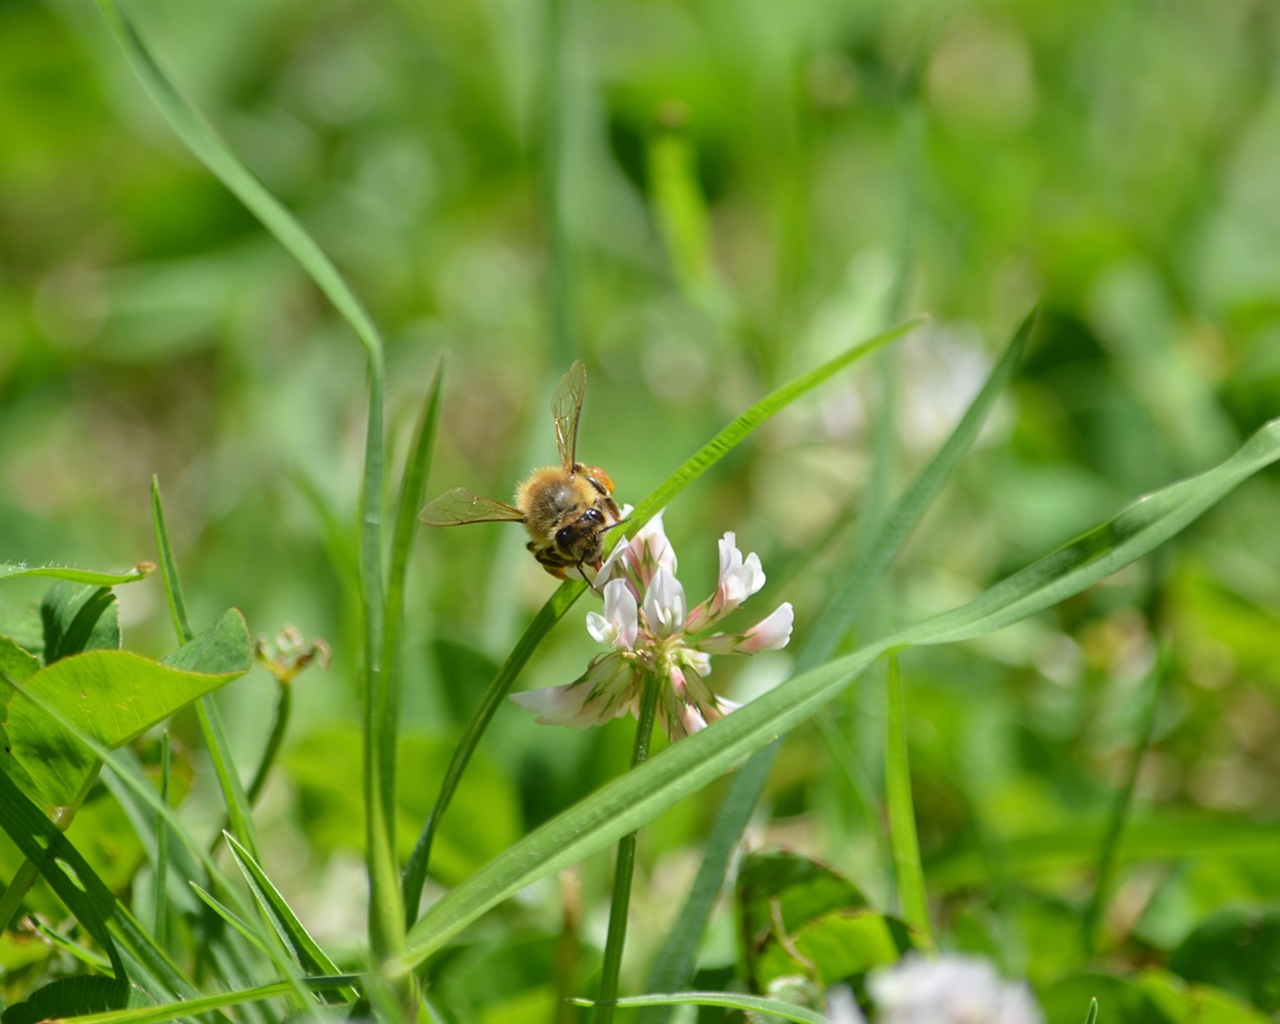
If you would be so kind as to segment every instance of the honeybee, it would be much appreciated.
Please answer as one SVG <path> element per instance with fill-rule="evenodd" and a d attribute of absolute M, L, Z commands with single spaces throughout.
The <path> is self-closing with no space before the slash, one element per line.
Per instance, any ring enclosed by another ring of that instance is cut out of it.
<path fill-rule="evenodd" d="M 585 392 L 586 373 L 582 361 L 575 361 L 561 380 L 553 396 L 552 407 L 560 465 L 538 469 L 517 487 L 514 506 L 476 494 L 465 488 L 454 488 L 431 502 L 420 513 L 421 520 L 431 526 L 450 526 L 481 522 L 522 522 L 531 538 L 526 547 L 549 574 L 564 580 L 567 569 L 576 567 L 585 581 L 584 566 L 601 567 L 605 533 L 622 523 L 621 512 L 612 497 L 613 484 L 608 474 L 598 467 L 588 467 L 576 461 L 577 434 Z"/>

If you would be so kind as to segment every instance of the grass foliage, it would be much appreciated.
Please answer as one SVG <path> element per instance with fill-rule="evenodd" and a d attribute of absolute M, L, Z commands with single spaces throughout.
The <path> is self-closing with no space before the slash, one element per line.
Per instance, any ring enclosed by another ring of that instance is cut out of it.
<path fill-rule="evenodd" d="M 1047 1020 L 1266 1021 L 1280 1012 L 1276 778 L 1280 416 L 1280 241 L 1272 207 L 1279 23 L 1272 5 L 807 4 L 141 5 L 101 2 L 0 10 L 0 121 L 12 155 L 0 176 L 0 437 L 0 587 L 0 1020 L 136 1024 L 164 1020 L 826 1020 L 852 1001 L 877 1020 L 876 978 L 919 957 L 978 956 L 1029 985 Z M 590 367 L 578 458 L 609 468 L 633 533 L 660 511 L 694 589 L 714 589 L 714 541 L 728 530 L 765 565 L 768 595 L 797 609 L 791 646 L 739 664 L 720 658 L 711 682 L 744 707 L 675 744 L 624 718 L 584 732 L 537 725 L 506 700 L 512 689 L 566 684 L 599 652 L 582 629 L 583 581 L 551 585 L 510 525 L 420 533 L 416 514 L 433 492 L 459 485 L 504 498 L 522 472 L 553 457 L 548 389 L 575 357 Z M 124 573 L 63 566 L 135 564 Z"/>

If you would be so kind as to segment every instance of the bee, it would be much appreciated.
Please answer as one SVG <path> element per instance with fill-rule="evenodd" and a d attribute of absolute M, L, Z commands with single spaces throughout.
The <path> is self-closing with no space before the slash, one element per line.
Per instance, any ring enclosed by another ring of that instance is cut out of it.
<path fill-rule="evenodd" d="M 576 443 L 585 390 L 586 373 L 582 361 L 575 361 L 561 380 L 552 399 L 552 410 L 561 465 L 538 469 L 517 487 L 514 506 L 476 494 L 465 488 L 454 488 L 431 502 L 420 513 L 421 520 L 431 526 L 450 526 L 482 522 L 522 522 L 531 538 L 526 547 L 549 574 L 561 579 L 574 566 L 585 581 L 585 565 L 598 569 L 602 563 L 605 534 L 623 522 L 619 507 L 612 498 L 613 484 L 607 473 L 598 467 L 590 467 L 576 461 Z"/>

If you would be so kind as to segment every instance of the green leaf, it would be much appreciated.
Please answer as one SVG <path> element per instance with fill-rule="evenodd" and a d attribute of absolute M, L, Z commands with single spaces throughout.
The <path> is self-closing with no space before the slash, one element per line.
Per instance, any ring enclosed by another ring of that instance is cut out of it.
<path fill-rule="evenodd" d="M 38 989 L 25 1001 L 9 1007 L 0 1019 L 5 1024 L 36 1024 L 56 1018 L 63 1019 L 131 1006 L 154 1006 L 154 1001 L 144 992 L 110 978 L 96 976 L 80 975 L 55 981 Z"/>
<path fill-rule="evenodd" d="M 866 908 L 867 902 L 861 891 L 848 880 L 827 866 L 801 854 L 787 850 L 762 850 L 752 852 L 744 858 L 738 873 L 736 892 L 741 934 L 754 947 L 762 947 L 779 927 L 789 934 L 807 922 L 830 911 Z M 749 961 L 755 952 L 750 948 L 747 952 Z"/>
<path fill-rule="evenodd" d="M 122 646 L 118 607 L 114 595 L 108 587 L 92 588 L 60 581 L 49 588 L 39 605 L 43 627 L 43 652 L 45 665 L 49 665 L 64 657 L 88 650 L 118 650 Z"/>
<path fill-rule="evenodd" d="M 896 963 L 912 946 L 907 927 L 901 921 L 869 911 L 834 911 L 811 920 L 785 937 L 769 943 L 755 965 L 754 978 L 758 988 L 767 989 L 772 981 L 789 976 L 800 975 L 809 976 L 824 988 L 878 967 Z"/>
<path fill-rule="evenodd" d="M 1109 1024 L 1185 1024 L 1178 1017 L 1169 1015 L 1141 986 L 1127 979 L 1098 973 L 1080 973 L 1060 980 L 1041 991 L 1038 1000 L 1046 1021 L 1081 1021 L 1088 1013 L 1091 1001 L 1096 999 L 1098 1004 L 1098 1019 Z"/>
<path fill-rule="evenodd" d="M 1270 1014 L 1280 1009 L 1280 906 L 1263 908 L 1231 908 L 1220 910 L 1202 921 L 1174 952 L 1169 961 L 1169 970 L 1188 981 L 1209 984 L 1239 997 Z"/>
<path fill-rule="evenodd" d="M 1106 522 L 987 591 L 969 603 L 795 677 L 704 730 L 671 747 L 537 829 L 436 903 L 413 927 L 399 969 L 410 969 L 491 907 L 528 884 L 601 849 L 649 821 L 818 711 L 883 653 L 919 644 L 948 643 L 994 631 L 1078 592 L 1141 557 L 1180 531 L 1247 477 L 1280 458 L 1280 423 L 1278 419 L 1261 428 L 1237 453 L 1213 469 L 1145 497 Z"/>
<path fill-rule="evenodd" d="M 191 701 L 242 675 L 251 665 L 251 641 L 242 616 L 234 608 L 223 615 L 211 629 L 159 663 L 126 651 L 92 651 L 66 658 L 34 674 L 9 700 L 5 728 L 14 758 L 33 780 L 42 799 L 55 806 L 67 806 L 78 802 L 83 788 L 99 761 L 75 736 L 78 731 L 110 749 L 129 741 Z"/>
<path fill-rule="evenodd" d="M 1204 985 L 1189 985 L 1180 978 L 1164 970 L 1153 969 L 1141 972 L 1134 980 L 1137 986 L 1147 993 L 1160 1008 L 1179 1024 L 1267 1024 L 1272 1018 L 1241 1000 L 1220 989 Z"/>

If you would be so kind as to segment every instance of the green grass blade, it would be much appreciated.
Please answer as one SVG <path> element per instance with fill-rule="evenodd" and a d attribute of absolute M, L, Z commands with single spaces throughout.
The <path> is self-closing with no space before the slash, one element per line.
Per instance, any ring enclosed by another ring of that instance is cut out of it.
<path fill-rule="evenodd" d="M 382 554 L 381 549 L 383 429 L 384 345 L 375 325 L 333 264 L 288 210 L 249 171 L 202 116 L 181 95 L 153 57 L 118 0 L 99 0 L 99 5 L 137 73 L 168 123 L 198 159 L 253 213 L 299 263 L 348 323 L 366 350 L 368 361 L 368 414 L 361 502 L 361 579 L 365 636 L 364 689 L 368 760 L 365 775 L 368 857 L 373 893 L 370 918 L 370 941 L 380 956 L 398 950 L 402 931 L 393 837 L 393 804 L 383 799 L 384 783 L 378 768 L 386 757 L 386 735 L 374 729 L 373 707 L 381 699 L 384 620 Z"/>
<path fill-rule="evenodd" d="M 743 994 L 715 992 L 681 992 L 668 994 L 656 994 L 621 998 L 612 1004 L 619 1008 L 682 1005 L 696 1005 L 725 1007 L 739 1010 L 746 1014 L 756 1013 L 772 1015 L 799 1024 L 832 1024 L 825 1015 L 796 1004 L 774 999 Z M 573 999 L 575 1005 L 586 1007 L 599 1007 L 603 1004 L 585 999 Z"/>
<path fill-rule="evenodd" d="M 249 924 L 242 919 L 195 882 L 188 882 L 191 888 L 199 899 L 219 917 L 226 922 L 241 935 L 264 957 L 272 957 L 271 951 Z"/>
<path fill-rule="evenodd" d="M 227 835 L 228 846 L 260 907 L 304 974 L 313 975 L 335 975 L 341 972 L 309 934 L 257 861 L 232 835 Z M 357 998 L 354 990 L 349 988 L 320 994 L 328 1001 L 348 1002 Z"/>
<path fill-rule="evenodd" d="M 174 627 L 180 643 L 188 643 L 194 636 L 187 614 L 176 563 L 169 540 L 158 478 L 153 475 L 151 485 L 151 503 L 153 523 L 163 580 Z"/>
<path fill-rule="evenodd" d="M 165 949 L 168 945 L 168 931 L 169 905 L 167 888 L 170 860 L 170 833 L 162 818 L 157 816 L 155 822 L 156 849 L 154 879 L 153 937 L 157 945 Z M 159 799 L 168 804 L 171 778 L 171 752 L 169 734 L 167 729 L 162 733 L 161 746 L 160 782 Z"/>
<path fill-rule="evenodd" d="M 970 404 L 957 425 L 926 467 L 894 504 L 871 540 L 860 549 L 866 552 L 847 571 L 835 574 L 845 581 L 819 617 L 797 662 L 797 670 L 803 670 L 820 663 L 835 652 L 873 588 L 956 471 L 978 435 L 996 401 L 1008 385 L 1030 339 L 1037 318 L 1034 309 L 1023 321 L 977 395 Z"/>
<path fill-rule="evenodd" d="M 717 434 L 684 463 L 653 492 L 639 503 L 630 517 L 629 526 L 633 532 L 669 503 L 690 484 L 726 455 L 760 425 L 798 398 L 825 382 L 844 368 L 915 329 L 923 321 L 915 319 L 875 336 L 782 386 L 755 403 Z"/>
<path fill-rule="evenodd" d="M 366 348 L 371 359 L 381 362 L 383 345 L 375 325 L 330 260 L 288 210 L 255 177 L 233 153 L 211 125 L 182 96 L 146 46 L 123 5 L 116 0 L 99 0 L 99 5 L 135 71 L 167 122 L 192 153 L 248 208 L 298 262 L 348 323 Z"/>
<path fill-rule="evenodd" d="M 1146 680 L 1146 698 L 1131 751 L 1124 781 L 1116 795 L 1099 850 L 1095 875 L 1094 890 L 1082 916 L 1081 927 L 1081 949 L 1086 960 L 1093 956 L 1103 914 L 1111 895 L 1121 841 L 1132 810 L 1139 769 L 1150 743 L 1163 684 L 1169 675 L 1172 658 L 1167 645 L 1161 645 L 1158 657 Z"/>
<path fill-rule="evenodd" d="M 1096 1024 L 1099 1013 L 1099 1005 L 1096 997 L 1090 998 L 1090 1003 L 1086 1013 L 1084 1024 Z"/>
<path fill-rule="evenodd" d="M 897 655 L 891 654 L 888 659 L 888 711 L 885 774 L 890 833 L 899 903 L 904 920 L 913 928 L 925 949 L 933 948 L 933 940 L 918 842 L 911 788 L 906 729 L 906 704 Z"/>
<path fill-rule="evenodd" d="M 264 985 L 201 996 L 169 1004 L 63 1018 L 64 1024 L 165 1024 L 176 1019 L 183 1019 L 208 1012 L 259 1002 L 290 993 L 292 985 L 288 980 L 282 980 Z M 336 978 L 307 979 L 310 987 L 330 986 L 337 982 L 352 980 L 344 976 Z"/>
<path fill-rule="evenodd" d="M 1141 557 L 1182 530 L 1251 475 L 1280 459 L 1280 418 L 1266 423 L 1233 455 L 1212 469 L 1141 497 L 1110 520 L 1086 532 L 1026 568 L 994 586 L 969 603 L 902 632 L 897 638 L 902 645 L 949 643 L 989 633 L 1062 601 Z"/>
<path fill-rule="evenodd" d="M 124 986 L 129 977 L 106 923 L 115 914 L 117 903 L 110 891 L 74 846 L 56 826 L 13 782 L 6 771 L 0 771 L 0 825 L 30 864 L 34 867 L 109 958 L 115 979 Z M 9 885 L 15 886 L 19 879 L 13 879 Z"/>
<path fill-rule="evenodd" d="M 865 598 L 948 481 L 971 446 L 995 402 L 1009 382 L 1030 338 L 1035 311 L 1022 322 L 980 391 L 937 454 L 885 516 L 871 515 L 872 539 L 856 548 L 849 565 L 838 569 L 833 576 L 848 580 L 818 618 L 797 658 L 796 671 L 805 671 L 829 657 L 853 624 Z M 653 962 L 648 988 L 670 992 L 688 983 L 694 975 L 693 957 L 726 872 L 729 858 L 762 793 L 777 749 L 774 745 L 754 754 L 737 776 L 715 824 L 693 888 L 676 924 Z M 821 720 L 821 733 L 849 778 L 855 798 L 870 811 L 873 803 L 870 792 L 843 753 L 833 725 Z M 891 453 L 887 445 L 890 403 L 882 402 L 878 415 L 885 416 L 878 433 L 873 488 L 882 492 Z M 640 1011 L 641 1024 L 658 1024 L 659 1015 L 653 1011 Z M 892 381 L 888 368 L 881 366 L 882 380 Z M 884 843 L 883 831 L 876 826 L 877 841 Z"/>
<path fill-rule="evenodd" d="M 432 906 L 410 932 L 399 969 L 410 970 L 490 908 L 521 888 L 607 846 L 702 787 L 819 710 L 884 653 L 914 645 L 949 642 L 994 631 L 1077 592 L 1144 555 L 1180 530 L 1251 474 L 1280 458 L 1280 419 L 1263 427 L 1233 456 L 1215 468 L 1138 501 L 1114 518 L 1003 582 L 970 603 L 797 676 L 612 782 L 522 839 Z"/>
<path fill-rule="evenodd" d="M 434 834 L 478 742 L 530 656 L 547 633 L 587 588 L 582 581 L 566 580 L 534 618 L 485 693 L 454 754 L 435 803 L 404 873 L 404 903 L 407 913 L 414 914 L 426 877 Z M 920 321 L 911 321 L 855 346 L 761 399 L 704 445 L 652 493 L 642 501 L 630 518 L 633 533 L 642 525 L 770 417 L 847 366 L 915 328 Z"/>
<path fill-rule="evenodd" d="M 373 712 L 379 728 L 390 741 L 383 744 L 382 774 L 385 800 L 390 808 L 395 806 L 395 740 L 399 706 L 398 698 L 404 615 L 405 581 L 410 550 L 425 492 L 438 423 L 444 364 L 438 362 L 425 394 L 423 407 L 405 468 L 393 538 L 386 607 L 386 638 L 384 648 L 384 670 L 387 683 Z M 400 881 L 400 901 L 392 909 L 400 911 L 406 929 L 416 916 L 417 898 L 425 881 L 425 861 L 418 867 L 411 861 Z"/>

